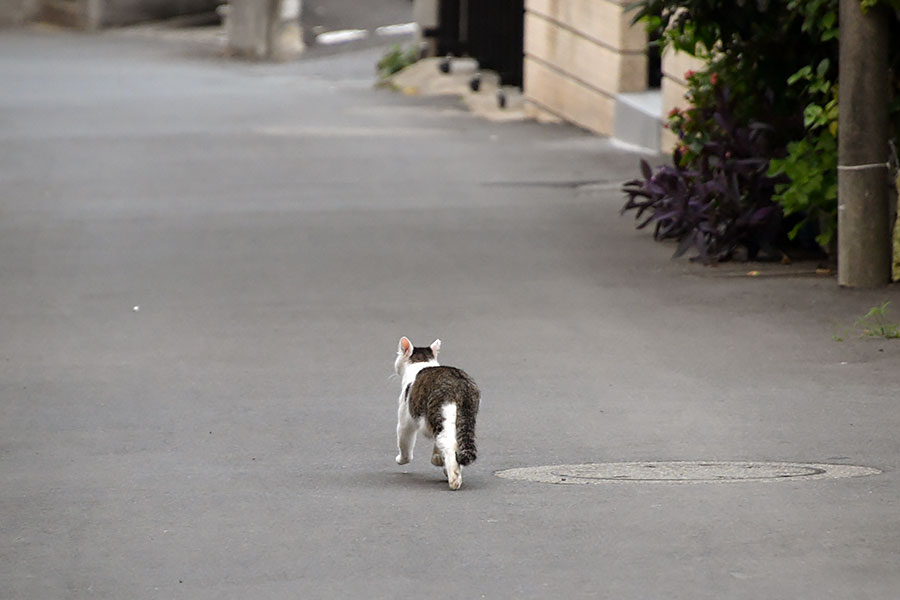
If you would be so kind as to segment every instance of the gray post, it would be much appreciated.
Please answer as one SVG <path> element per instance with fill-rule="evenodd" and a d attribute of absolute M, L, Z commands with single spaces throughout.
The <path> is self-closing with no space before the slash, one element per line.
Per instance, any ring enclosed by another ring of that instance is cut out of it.
<path fill-rule="evenodd" d="M 300 26 L 301 0 L 272 0 L 270 5 L 269 36 L 269 58 L 280 61 L 292 59 L 303 51 L 302 34 Z"/>
<path fill-rule="evenodd" d="M 286 60 L 299 54 L 303 49 L 300 25 L 301 2 L 297 0 L 231 0 L 226 23 L 229 50 L 235 55 L 258 59 Z"/>
<path fill-rule="evenodd" d="M 840 111 L 839 116 L 838 219 L 838 281 L 841 286 L 866 288 L 885 285 L 890 282 L 891 248 L 887 186 L 888 130 L 888 68 L 887 59 L 889 15 L 878 5 L 863 14 L 859 0 L 840 0 L 840 21 L 841 29 L 839 75 Z"/>
<path fill-rule="evenodd" d="M 99 31 L 103 25 L 103 0 L 86 0 L 85 5 L 85 11 L 84 15 L 85 21 L 85 29 L 89 31 Z"/>

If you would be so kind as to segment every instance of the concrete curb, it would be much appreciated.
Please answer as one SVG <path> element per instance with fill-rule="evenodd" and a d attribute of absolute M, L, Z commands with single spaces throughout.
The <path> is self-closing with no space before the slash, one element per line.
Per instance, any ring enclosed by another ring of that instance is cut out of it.
<path fill-rule="evenodd" d="M 408 95 L 421 96 L 456 96 L 461 98 L 471 112 L 483 118 L 497 122 L 519 121 L 531 118 L 525 113 L 521 90 L 512 86 L 501 86 L 497 75 L 489 71 L 478 71 L 476 62 L 470 59 L 453 59 L 450 63 L 449 73 L 443 73 L 440 68 L 443 58 L 424 58 L 384 80 L 385 84 Z M 480 80 L 479 90 L 474 92 L 470 83 L 477 76 Z M 505 100 L 505 108 L 501 108 L 498 99 L 502 93 Z"/>

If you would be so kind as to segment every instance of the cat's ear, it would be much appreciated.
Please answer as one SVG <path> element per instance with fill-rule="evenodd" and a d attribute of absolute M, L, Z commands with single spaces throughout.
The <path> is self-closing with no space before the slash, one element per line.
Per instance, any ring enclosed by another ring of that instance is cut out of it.
<path fill-rule="evenodd" d="M 413 350 L 413 343 L 405 336 L 400 339 L 398 346 L 398 355 L 401 355 L 405 357 L 409 357 Z"/>
<path fill-rule="evenodd" d="M 436 358 L 439 352 L 441 347 L 441 343 L 440 339 L 436 339 L 431 345 L 430 347 L 432 351 L 435 358 Z"/>

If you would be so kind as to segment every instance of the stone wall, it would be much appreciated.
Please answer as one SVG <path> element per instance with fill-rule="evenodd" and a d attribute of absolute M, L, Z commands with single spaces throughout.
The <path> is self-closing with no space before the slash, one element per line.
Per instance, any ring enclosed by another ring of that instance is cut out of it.
<path fill-rule="evenodd" d="M 0 0 L 0 27 L 18 26 L 34 18 L 37 14 L 40 8 L 40 4 L 39 0 Z"/>
<path fill-rule="evenodd" d="M 122 26 L 183 15 L 195 14 L 214 11 L 225 0 L 34 0 L 35 4 L 40 4 L 40 18 L 66 26 L 91 30 L 106 27 Z"/>
<path fill-rule="evenodd" d="M 225 0 L 103 0 L 101 12 L 101 26 L 115 26 L 185 15 L 214 11 L 219 4 L 223 4 Z"/>
<path fill-rule="evenodd" d="M 624 11 L 631 0 L 526 0 L 525 35 L 524 93 L 527 110 L 533 114 L 547 112 L 606 136 L 613 132 L 615 116 L 616 94 L 645 90 L 647 83 L 647 38 L 643 27 L 631 25 L 631 16 Z"/>

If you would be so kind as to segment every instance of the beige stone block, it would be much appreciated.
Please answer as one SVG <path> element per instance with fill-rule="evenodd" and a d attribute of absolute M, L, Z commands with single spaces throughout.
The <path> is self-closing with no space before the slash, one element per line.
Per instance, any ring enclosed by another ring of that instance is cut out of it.
<path fill-rule="evenodd" d="M 602 135 L 610 135 L 613 130 L 615 103 L 612 98 L 594 90 L 532 59 L 526 57 L 524 65 L 525 99 L 575 124 Z"/>
<path fill-rule="evenodd" d="M 701 70 L 705 67 L 706 63 L 702 60 L 688 54 L 667 49 L 663 54 L 662 59 L 662 70 L 663 74 L 681 83 L 685 83 L 685 73 L 690 70 L 697 71 Z"/>
<path fill-rule="evenodd" d="M 646 55 L 642 54 L 640 55 L 620 55 L 620 59 L 618 72 L 619 82 L 617 92 L 641 92 L 647 90 L 647 77 L 648 61 Z"/>
<path fill-rule="evenodd" d="M 541 17 L 528 13 L 525 22 L 525 53 L 557 68 L 588 85 L 608 94 L 629 91 L 643 91 L 646 87 L 646 76 L 647 63 L 645 54 L 634 55 L 622 54 L 594 42 Z"/>
<path fill-rule="evenodd" d="M 560 123 L 564 121 L 557 115 L 542 108 L 533 102 L 525 100 L 523 108 L 523 111 L 526 117 L 537 121 L 541 123 Z"/>
<path fill-rule="evenodd" d="M 647 35 L 642 25 L 631 26 L 632 13 L 625 10 L 629 0 L 526 0 L 526 10 L 556 21 L 588 37 L 619 50 L 637 52 L 643 52 L 647 46 Z"/>

